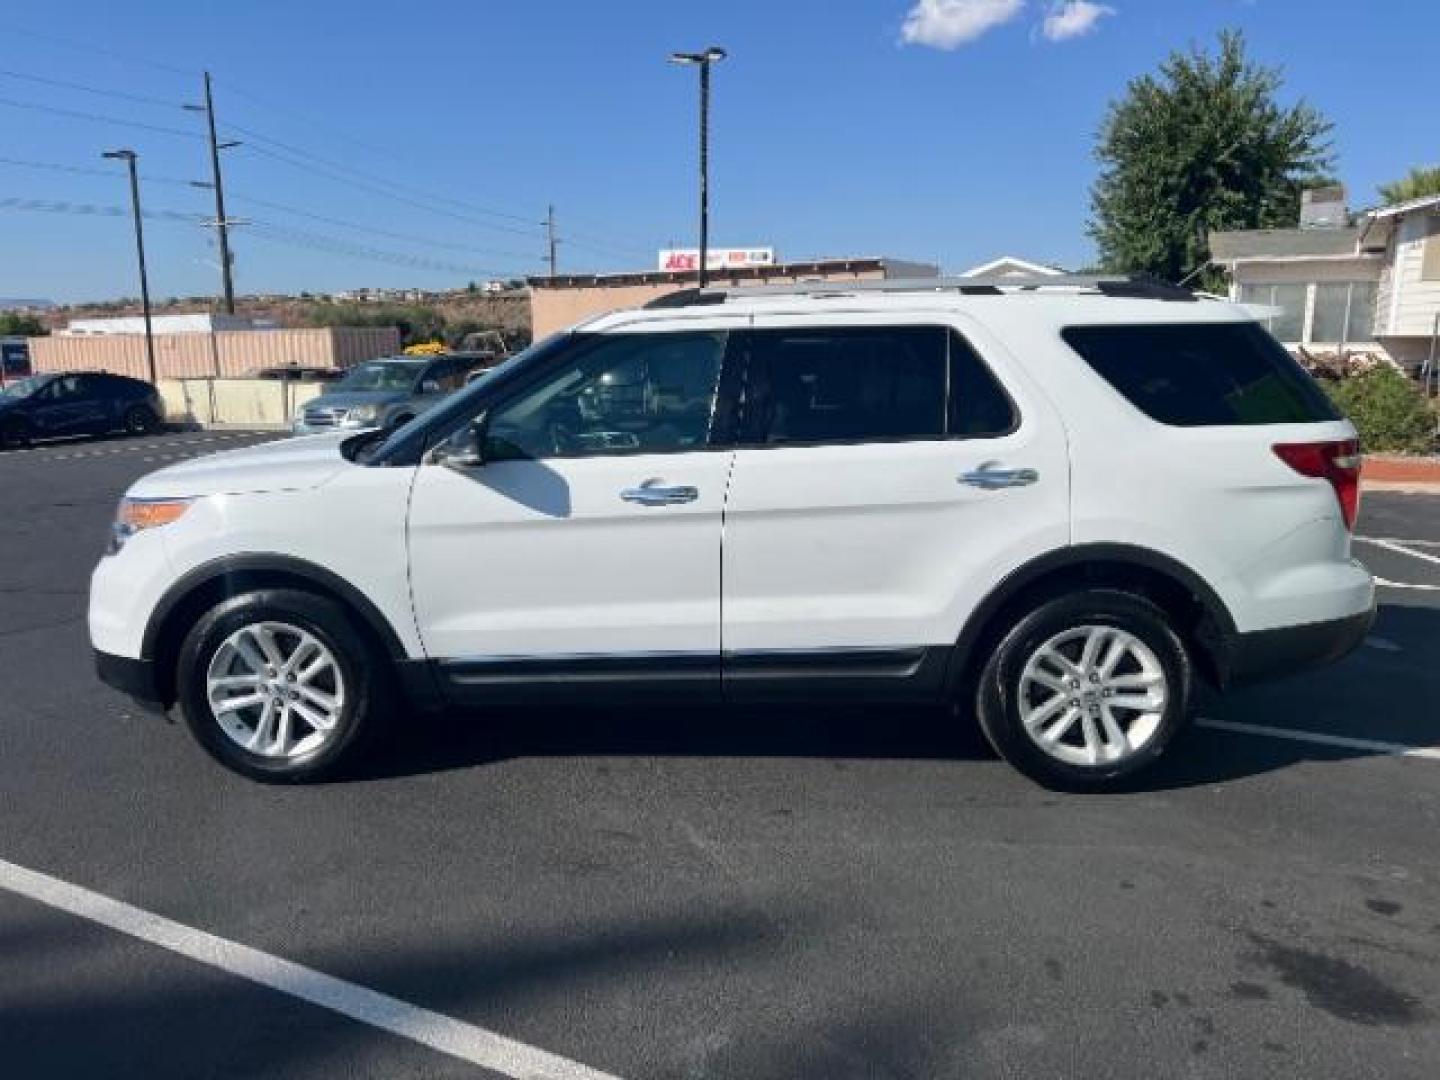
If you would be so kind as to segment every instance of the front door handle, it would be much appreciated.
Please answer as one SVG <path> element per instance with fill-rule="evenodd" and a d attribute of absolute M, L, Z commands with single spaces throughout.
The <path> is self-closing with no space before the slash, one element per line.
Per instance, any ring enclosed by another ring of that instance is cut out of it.
<path fill-rule="evenodd" d="M 1028 486 L 1037 482 L 1039 478 L 1038 470 L 1029 468 L 1007 469 L 997 467 L 997 462 L 986 462 L 975 470 L 964 473 L 958 478 L 961 483 L 986 490 Z"/>
<path fill-rule="evenodd" d="M 648 506 L 676 505 L 695 501 L 699 496 L 698 489 L 692 486 L 666 486 L 658 479 L 648 479 L 637 487 L 623 489 L 619 494 L 622 500 Z"/>

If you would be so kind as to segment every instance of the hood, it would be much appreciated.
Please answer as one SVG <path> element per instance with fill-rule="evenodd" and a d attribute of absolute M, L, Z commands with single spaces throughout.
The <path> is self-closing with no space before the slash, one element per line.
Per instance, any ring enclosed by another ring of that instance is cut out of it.
<path fill-rule="evenodd" d="M 323 393 L 311 399 L 304 404 L 303 409 L 318 408 L 328 409 L 335 408 L 347 409 L 365 405 L 385 405 L 406 400 L 411 396 L 408 392 L 402 391 L 335 391 Z"/>
<path fill-rule="evenodd" d="M 341 453 L 341 444 L 356 435 L 353 431 L 298 438 L 287 438 L 261 445 L 212 454 L 161 469 L 144 477 L 131 487 L 126 495 L 145 498 L 183 497 L 302 490 L 317 487 L 342 469 L 352 467 Z"/>

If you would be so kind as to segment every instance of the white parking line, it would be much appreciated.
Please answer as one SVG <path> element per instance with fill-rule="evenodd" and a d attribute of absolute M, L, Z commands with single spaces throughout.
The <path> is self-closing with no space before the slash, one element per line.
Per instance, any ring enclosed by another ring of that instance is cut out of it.
<path fill-rule="evenodd" d="M 1402 744 L 1332 735 L 1315 732 L 1239 722 L 1197 718 L 1196 726 L 1235 733 L 1261 736 L 1312 743 L 1385 755 L 1440 760 L 1440 747 L 1419 747 Z"/>
<path fill-rule="evenodd" d="M 1416 559 L 1440 565 L 1440 555 L 1435 555 L 1425 552 L 1415 551 L 1396 541 L 1380 538 L 1360 537 L 1356 536 L 1356 540 L 1397 553 L 1409 556 Z"/>
<path fill-rule="evenodd" d="M 481 1028 L 196 929 L 39 872 L 0 859 L 0 887 L 4 889 L 266 987 L 319 1006 L 517 1080 L 618 1080 L 614 1076 Z"/>

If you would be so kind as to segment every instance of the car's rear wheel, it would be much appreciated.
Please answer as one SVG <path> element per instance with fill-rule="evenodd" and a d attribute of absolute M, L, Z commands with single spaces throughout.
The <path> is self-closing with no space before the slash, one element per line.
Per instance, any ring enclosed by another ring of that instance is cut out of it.
<path fill-rule="evenodd" d="M 331 600 L 307 592 L 279 589 L 256 591 L 222 602 L 201 618 L 188 635 L 180 651 L 177 676 L 178 698 L 188 725 L 201 745 L 222 764 L 248 777 L 266 782 L 299 783 L 328 777 L 354 761 L 382 719 L 387 699 L 386 666 L 369 642 L 353 629 L 343 609 Z"/>
<path fill-rule="evenodd" d="M 158 425 L 158 418 L 148 406 L 140 405 L 135 405 L 126 410 L 123 419 L 124 429 L 127 434 L 139 436 L 148 434 L 154 431 Z"/>
<path fill-rule="evenodd" d="M 1142 596 L 1117 590 L 1095 589 L 1056 597 L 1036 606 L 1013 625 L 987 660 L 977 687 L 980 727 L 996 750 L 1015 767 L 1044 785 L 1066 790 L 1102 790 L 1120 784 L 1157 761 L 1187 719 L 1193 667 L 1185 645 L 1163 610 Z"/>
<path fill-rule="evenodd" d="M 18 449 L 29 445 L 31 441 L 31 433 L 28 423 L 18 417 L 4 420 L 0 420 L 0 447 L 7 449 Z"/>

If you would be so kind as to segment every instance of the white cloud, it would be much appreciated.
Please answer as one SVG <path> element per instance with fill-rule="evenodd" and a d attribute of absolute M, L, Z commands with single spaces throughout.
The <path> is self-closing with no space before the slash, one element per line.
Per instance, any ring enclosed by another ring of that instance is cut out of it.
<path fill-rule="evenodd" d="M 975 40 L 990 30 L 1016 18 L 1025 7 L 1025 0 L 917 0 L 906 16 L 901 33 L 902 41 L 907 44 L 918 44 L 946 50 L 951 50 Z"/>
<path fill-rule="evenodd" d="M 1102 17 L 1117 15 L 1116 9 L 1108 5 L 1087 0 L 1065 0 L 1054 4 L 1044 18 L 1041 30 L 1044 37 L 1051 42 L 1059 42 L 1083 36 L 1094 31 Z"/>

